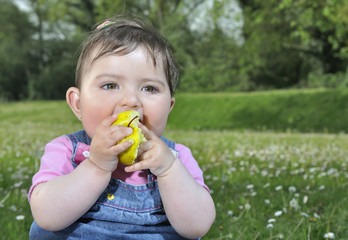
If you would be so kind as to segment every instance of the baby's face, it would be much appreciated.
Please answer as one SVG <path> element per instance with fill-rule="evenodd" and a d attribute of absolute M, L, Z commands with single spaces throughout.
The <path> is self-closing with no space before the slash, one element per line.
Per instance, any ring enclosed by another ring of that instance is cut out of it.
<path fill-rule="evenodd" d="M 96 129 L 104 119 L 114 114 L 117 114 L 127 110 L 135 110 L 139 112 L 143 123 L 158 136 L 162 134 L 165 128 L 168 116 L 173 106 L 175 101 L 170 92 L 163 68 L 159 60 L 155 68 L 151 59 L 142 48 L 139 48 L 126 56 L 107 55 L 102 57 L 95 61 L 85 72 L 82 77 L 80 92 L 80 105 L 83 127 L 92 139 Z"/>

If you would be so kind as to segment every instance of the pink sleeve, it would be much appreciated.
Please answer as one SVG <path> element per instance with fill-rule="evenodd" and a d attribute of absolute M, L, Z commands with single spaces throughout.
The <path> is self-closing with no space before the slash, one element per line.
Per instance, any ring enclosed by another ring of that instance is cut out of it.
<path fill-rule="evenodd" d="M 73 171 L 74 169 L 71 163 L 70 159 L 72 155 L 72 147 L 70 142 L 66 136 L 62 136 L 53 140 L 45 146 L 45 151 L 41 159 L 40 169 L 33 177 L 32 181 L 32 185 L 29 191 L 28 198 L 29 202 L 33 190 L 38 184 L 46 182 L 55 177 L 65 175 Z"/>
<path fill-rule="evenodd" d="M 176 149 L 179 153 L 179 158 L 185 166 L 195 180 L 195 181 L 201 185 L 210 192 L 209 188 L 205 185 L 203 176 L 203 172 L 200 168 L 197 162 L 194 158 L 189 148 L 181 144 L 176 144 L 175 147 Z"/>

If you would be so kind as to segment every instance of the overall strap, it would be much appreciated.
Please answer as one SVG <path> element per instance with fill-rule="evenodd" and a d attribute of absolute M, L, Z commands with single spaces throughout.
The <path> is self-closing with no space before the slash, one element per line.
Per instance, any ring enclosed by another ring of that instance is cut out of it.
<path fill-rule="evenodd" d="M 78 167 L 75 161 L 76 153 L 77 155 L 78 145 L 79 143 L 83 143 L 87 145 L 90 145 L 91 141 L 91 139 L 88 135 L 84 130 L 80 130 L 80 131 L 66 135 L 70 141 L 70 142 L 72 145 L 72 156 L 70 160 L 73 165 L 74 168 Z"/>
<path fill-rule="evenodd" d="M 176 150 L 175 147 L 175 142 L 174 142 L 170 140 L 165 138 L 166 137 L 161 136 L 160 139 L 166 143 L 168 147 L 174 150 Z"/>
<path fill-rule="evenodd" d="M 81 142 L 85 144 L 90 145 L 91 141 L 91 139 L 88 135 L 85 130 L 81 130 L 67 135 L 66 135 L 72 143 L 74 145 L 75 145 L 79 142 Z"/>

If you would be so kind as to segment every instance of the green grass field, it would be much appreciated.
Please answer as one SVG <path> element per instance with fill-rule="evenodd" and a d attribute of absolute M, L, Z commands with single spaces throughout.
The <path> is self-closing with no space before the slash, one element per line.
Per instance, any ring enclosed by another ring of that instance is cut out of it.
<path fill-rule="evenodd" d="M 348 239 L 348 196 L 347 192 L 348 178 L 347 166 L 348 146 L 348 134 L 313 134 L 261 132 L 230 130 L 226 131 L 208 130 L 203 131 L 193 130 L 176 130 L 171 127 L 165 132 L 165 136 L 190 147 L 194 155 L 205 173 L 205 181 L 210 188 L 216 205 L 217 215 L 216 220 L 210 231 L 203 239 L 325 239 L 324 234 L 331 232 L 335 234 L 335 239 Z M 41 102 L 0 104 L 0 239 L 28 239 L 28 232 L 32 219 L 26 196 L 31 183 L 31 177 L 39 169 L 39 160 L 43 152 L 44 145 L 54 137 L 80 129 L 80 125 L 63 101 L 59 102 Z"/>

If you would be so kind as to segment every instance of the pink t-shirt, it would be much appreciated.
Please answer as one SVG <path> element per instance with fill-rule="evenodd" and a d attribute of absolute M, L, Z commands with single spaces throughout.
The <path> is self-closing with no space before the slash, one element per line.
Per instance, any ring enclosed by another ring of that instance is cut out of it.
<path fill-rule="evenodd" d="M 34 175 L 28 197 L 29 201 L 33 190 L 38 184 L 46 182 L 53 178 L 71 173 L 74 169 L 74 168 L 71 162 L 72 152 L 72 145 L 67 136 L 62 136 L 53 140 L 46 145 L 44 154 L 41 159 L 41 163 L 39 171 Z M 193 156 L 189 148 L 181 144 L 176 144 L 176 149 L 179 153 L 178 159 L 179 158 L 195 180 L 201 185 L 209 191 L 208 187 L 204 184 L 203 173 Z M 112 177 L 116 178 L 127 183 L 135 185 L 141 185 L 147 183 L 147 170 L 132 172 L 134 173 L 128 173 L 124 171 L 125 165 L 119 163 L 117 169 L 113 172 Z M 74 161 L 78 164 L 88 158 L 90 146 L 83 143 L 78 143 L 76 156 Z"/>

